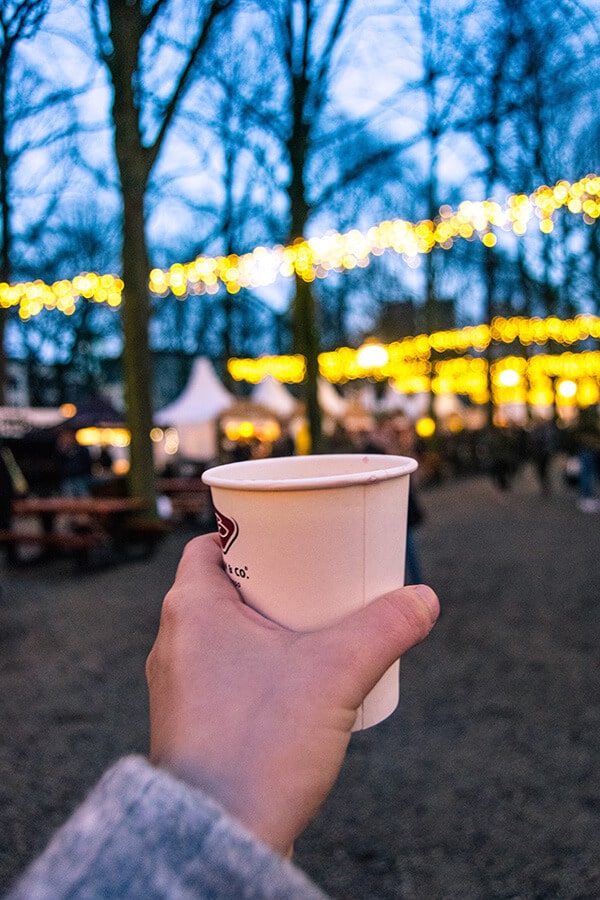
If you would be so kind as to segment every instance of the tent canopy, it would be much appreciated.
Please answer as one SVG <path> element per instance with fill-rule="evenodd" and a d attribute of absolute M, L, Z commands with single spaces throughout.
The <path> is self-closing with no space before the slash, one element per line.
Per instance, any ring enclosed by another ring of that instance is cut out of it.
<path fill-rule="evenodd" d="M 124 423 L 124 415 L 115 408 L 110 400 L 100 395 L 94 395 L 80 402 L 76 407 L 76 412 L 68 421 L 68 425 L 78 429 L 91 426 L 115 425 Z"/>
<path fill-rule="evenodd" d="M 194 361 L 188 383 L 178 398 L 154 415 L 154 423 L 161 426 L 174 426 L 178 433 L 180 457 L 193 461 L 204 462 L 215 459 L 217 454 L 216 422 L 219 416 L 234 403 L 234 397 L 226 389 L 216 374 L 211 362 L 206 357 L 200 357 Z M 166 462 L 161 456 L 162 448 L 157 443 L 155 451 L 158 462 Z"/>
<path fill-rule="evenodd" d="M 190 377 L 186 386 L 180 395 L 176 399 L 154 415 L 154 420 L 157 425 L 171 425 L 176 427 L 183 425 L 194 425 L 214 420 L 233 403 L 234 399 L 218 378 L 210 361 L 203 356 L 194 361 Z"/>
<path fill-rule="evenodd" d="M 332 384 L 323 377 L 319 377 L 317 388 L 318 392 L 318 401 L 324 413 L 333 419 L 338 420 L 343 420 L 348 405 L 348 401 L 341 397 Z"/>
<path fill-rule="evenodd" d="M 256 385 L 251 394 L 252 400 L 258 404 L 268 408 L 283 420 L 291 418 L 298 409 L 298 402 L 284 385 L 272 376 L 268 375 Z"/>

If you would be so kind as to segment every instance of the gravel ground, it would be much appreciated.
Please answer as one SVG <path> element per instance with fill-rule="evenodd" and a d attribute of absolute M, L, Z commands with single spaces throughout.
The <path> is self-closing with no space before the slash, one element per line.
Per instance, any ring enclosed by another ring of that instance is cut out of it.
<path fill-rule="evenodd" d="M 511 492 L 500 496 L 484 477 L 447 481 L 422 493 L 427 518 L 419 534 L 425 576 L 440 594 L 444 613 L 430 638 L 403 658 L 399 709 L 385 723 L 354 736 L 339 781 L 316 820 L 296 844 L 296 860 L 333 898 L 425 900 L 512 898 L 600 898 L 600 667 L 600 516 L 578 513 L 573 492 L 563 486 L 557 469 L 551 496 L 541 496 L 529 471 L 522 472 Z M 79 575 L 65 561 L 0 572 L 0 893 L 6 888 L 112 761 L 124 753 L 147 750 L 147 705 L 143 668 L 157 628 L 161 601 L 172 580 L 180 551 L 189 533 L 170 535 L 152 559 Z"/>

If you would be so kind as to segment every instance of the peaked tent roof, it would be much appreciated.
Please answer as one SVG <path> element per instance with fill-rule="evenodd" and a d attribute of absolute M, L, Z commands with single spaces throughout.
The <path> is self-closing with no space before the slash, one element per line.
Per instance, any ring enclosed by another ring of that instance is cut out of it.
<path fill-rule="evenodd" d="M 332 384 L 323 377 L 319 377 L 317 388 L 318 390 L 318 401 L 323 411 L 333 419 L 341 419 L 344 417 L 348 403 L 337 391 Z"/>
<path fill-rule="evenodd" d="M 282 418 L 286 419 L 292 416 L 298 407 L 298 402 L 282 383 L 269 374 L 256 385 L 251 394 L 252 400 L 268 408 Z"/>
<path fill-rule="evenodd" d="M 216 374 L 210 361 L 205 357 L 199 357 L 194 362 L 188 383 L 180 395 L 174 401 L 155 413 L 154 420 L 158 425 L 171 425 L 175 426 L 197 424 L 215 419 L 234 402 L 234 397 L 226 389 Z"/>

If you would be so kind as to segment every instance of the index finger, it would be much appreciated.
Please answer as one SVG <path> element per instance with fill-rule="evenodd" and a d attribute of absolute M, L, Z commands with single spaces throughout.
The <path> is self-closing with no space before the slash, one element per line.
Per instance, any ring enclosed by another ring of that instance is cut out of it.
<path fill-rule="evenodd" d="M 216 532 L 199 536 L 190 540 L 185 546 L 177 568 L 176 579 L 187 578 L 191 573 L 196 579 L 199 573 L 214 573 L 216 568 L 224 570 L 222 555 L 218 534 Z"/>
<path fill-rule="evenodd" d="M 181 602 L 197 603 L 200 598 L 203 603 L 239 600 L 239 594 L 225 571 L 218 536 L 215 532 L 194 538 L 186 544 L 178 565 L 174 582 L 165 599 L 171 605 L 174 595 Z"/>

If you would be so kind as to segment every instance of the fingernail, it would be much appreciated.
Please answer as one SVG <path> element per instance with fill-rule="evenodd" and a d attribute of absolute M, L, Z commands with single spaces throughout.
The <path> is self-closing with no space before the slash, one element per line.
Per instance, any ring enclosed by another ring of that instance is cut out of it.
<path fill-rule="evenodd" d="M 423 584 L 421 584 L 412 586 L 429 608 L 431 614 L 432 622 L 436 621 L 439 615 L 439 604 L 437 596 L 431 588 Z"/>

